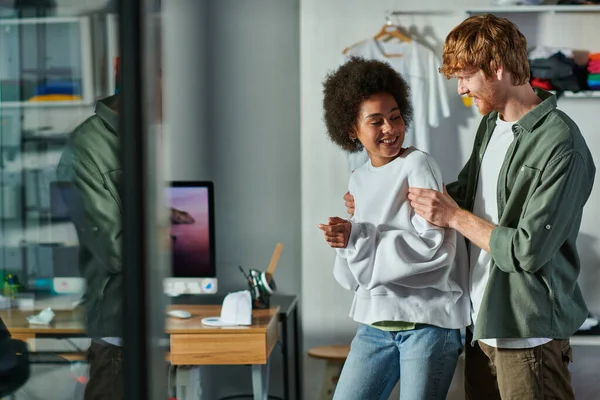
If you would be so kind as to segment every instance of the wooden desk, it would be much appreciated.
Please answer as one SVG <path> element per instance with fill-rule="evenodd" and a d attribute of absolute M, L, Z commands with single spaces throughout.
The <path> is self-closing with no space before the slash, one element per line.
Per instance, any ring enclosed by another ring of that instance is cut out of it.
<path fill-rule="evenodd" d="M 170 345 L 169 361 L 175 365 L 252 364 L 254 398 L 258 400 L 267 399 L 268 386 L 269 358 L 280 336 L 278 320 L 279 307 L 253 311 L 252 325 L 248 327 L 208 327 L 201 323 L 202 318 L 220 315 L 221 305 L 171 305 L 168 309 L 188 310 L 193 316 L 187 319 L 166 318 L 166 332 L 169 337 Z M 16 309 L 0 310 L 0 316 L 14 338 L 29 341 L 31 350 L 35 353 L 35 339 L 42 338 L 86 337 L 84 332 L 83 317 L 78 311 L 55 311 L 55 317 L 50 325 L 30 325 L 25 317 L 39 311 L 24 311 Z"/>
<path fill-rule="evenodd" d="M 300 370 L 300 359 L 302 358 L 300 350 L 298 311 L 298 299 L 296 295 L 274 294 L 271 298 L 271 303 L 272 307 L 279 306 L 279 319 L 281 331 L 280 339 L 282 359 L 283 363 L 281 372 L 283 384 L 283 398 L 287 400 L 300 400 L 303 398 L 302 393 L 302 386 Z M 177 297 L 171 298 L 171 304 L 193 305 L 219 305 L 223 303 L 226 293 L 219 293 L 211 295 L 182 295 Z M 242 397 L 243 393 L 238 396 Z"/>
<path fill-rule="evenodd" d="M 253 318 L 251 327 L 241 327 L 221 328 L 204 326 L 201 322 L 202 318 L 219 315 L 221 306 L 213 305 L 181 305 L 170 307 L 189 311 L 193 316 L 189 319 L 183 319 L 168 318 L 166 322 L 166 331 L 170 337 L 170 360 L 173 365 L 203 365 L 226 364 L 266 364 L 279 336 L 279 326 L 277 318 L 278 307 L 265 310 L 257 310 L 253 312 Z"/>

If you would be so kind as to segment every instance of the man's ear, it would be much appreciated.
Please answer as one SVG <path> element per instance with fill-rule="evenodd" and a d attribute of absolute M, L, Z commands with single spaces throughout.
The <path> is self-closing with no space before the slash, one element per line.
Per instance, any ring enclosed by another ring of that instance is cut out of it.
<path fill-rule="evenodd" d="M 511 78 L 507 75 L 509 74 L 505 74 L 505 70 L 504 70 L 503 66 L 499 66 L 496 72 L 496 77 L 498 81 L 500 81 Z"/>

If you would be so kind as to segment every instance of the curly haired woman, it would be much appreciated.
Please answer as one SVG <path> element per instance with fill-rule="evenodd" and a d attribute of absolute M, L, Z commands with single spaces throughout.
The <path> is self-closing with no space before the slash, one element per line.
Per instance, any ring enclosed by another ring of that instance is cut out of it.
<path fill-rule="evenodd" d="M 468 270 L 464 241 L 454 230 L 441 228 L 431 224 L 414 212 L 407 197 L 409 187 L 414 186 L 443 191 L 441 171 L 430 155 L 413 147 L 403 148 L 404 133 L 412 118 L 408 86 L 402 77 L 385 62 L 352 58 L 327 77 L 324 83 L 324 113 L 328 134 L 333 142 L 348 152 L 366 151 L 370 159 L 351 174 L 348 191 L 354 196 L 355 210 L 351 220 L 334 217 L 318 227 L 324 232 L 327 243 L 337 251 L 333 274 L 341 286 L 355 293 L 350 316 L 360 324 L 338 382 L 334 399 L 387 399 L 396 384 L 400 380 L 400 397 L 405 400 L 445 399 L 462 349 L 460 329 L 470 324 L 470 302 L 467 290 Z"/>

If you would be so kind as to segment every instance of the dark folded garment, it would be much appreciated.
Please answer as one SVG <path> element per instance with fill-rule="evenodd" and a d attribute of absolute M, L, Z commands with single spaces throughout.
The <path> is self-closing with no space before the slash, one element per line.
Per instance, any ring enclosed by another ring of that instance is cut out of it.
<path fill-rule="evenodd" d="M 600 4 L 600 0 L 559 0 L 558 3 L 560 5 L 576 5 L 595 4 Z"/>
<path fill-rule="evenodd" d="M 558 91 L 569 91 L 576 92 L 587 89 L 588 86 L 586 81 L 587 75 L 587 71 L 585 67 L 576 64 L 574 60 L 565 56 L 562 52 L 558 52 L 547 58 L 541 59 L 530 60 L 530 71 L 532 77 L 550 81 L 553 87 Z"/>
<path fill-rule="evenodd" d="M 548 58 L 531 60 L 530 65 L 531 75 L 534 77 L 545 80 L 561 79 L 565 79 L 573 75 L 573 70 L 576 64 L 573 60 L 567 57 L 561 52 L 557 52 Z"/>

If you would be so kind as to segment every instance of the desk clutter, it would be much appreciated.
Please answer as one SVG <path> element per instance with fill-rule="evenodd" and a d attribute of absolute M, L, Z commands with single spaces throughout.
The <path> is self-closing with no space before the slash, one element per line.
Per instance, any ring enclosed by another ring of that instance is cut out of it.
<path fill-rule="evenodd" d="M 209 326 L 221 327 L 244 326 L 250 326 L 252 323 L 252 301 L 250 293 L 247 289 L 243 291 L 229 293 L 225 298 L 221 309 L 221 313 L 219 317 L 206 317 L 201 320 L 202 324 Z"/>
<path fill-rule="evenodd" d="M 208 317 L 202 319 L 202 324 L 209 326 L 221 327 L 236 326 L 248 326 L 252 324 L 252 309 L 268 309 L 270 306 L 270 298 L 277 288 L 273 277 L 284 245 L 278 242 L 272 256 L 267 271 L 261 271 L 254 269 L 250 269 L 248 274 L 240 265 L 239 268 L 247 283 L 249 289 L 230 293 L 224 298 L 220 316 Z"/>
<path fill-rule="evenodd" d="M 549 90 L 577 92 L 584 90 L 600 90 L 600 53 L 591 53 L 587 51 L 564 48 L 557 48 L 545 46 L 538 46 L 529 51 L 528 58 L 530 63 L 531 81 L 531 85 L 545 90 Z"/>
<path fill-rule="evenodd" d="M 39 325 L 49 325 L 55 317 L 55 313 L 53 311 L 50 307 L 47 307 L 38 314 L 27 316 L 27 319 L 30 324 Z"/>
<path fill-rule="evenodd" d="M 277 243 L 276 247 L 272 255 L 267 271 L 263 272 L 251 268 L 247 274 L 241 266 L 238 266 L 245 279 L 248 285 L 249 290 L 252 296 L 252 307 L 255 309 L 265 309 L 270 307 L 270 297 L 276 290 L 276 285 L 273 276 L 278 264 L 279 259 L 281 255 L 283 247 L 283 243 Z"/>

